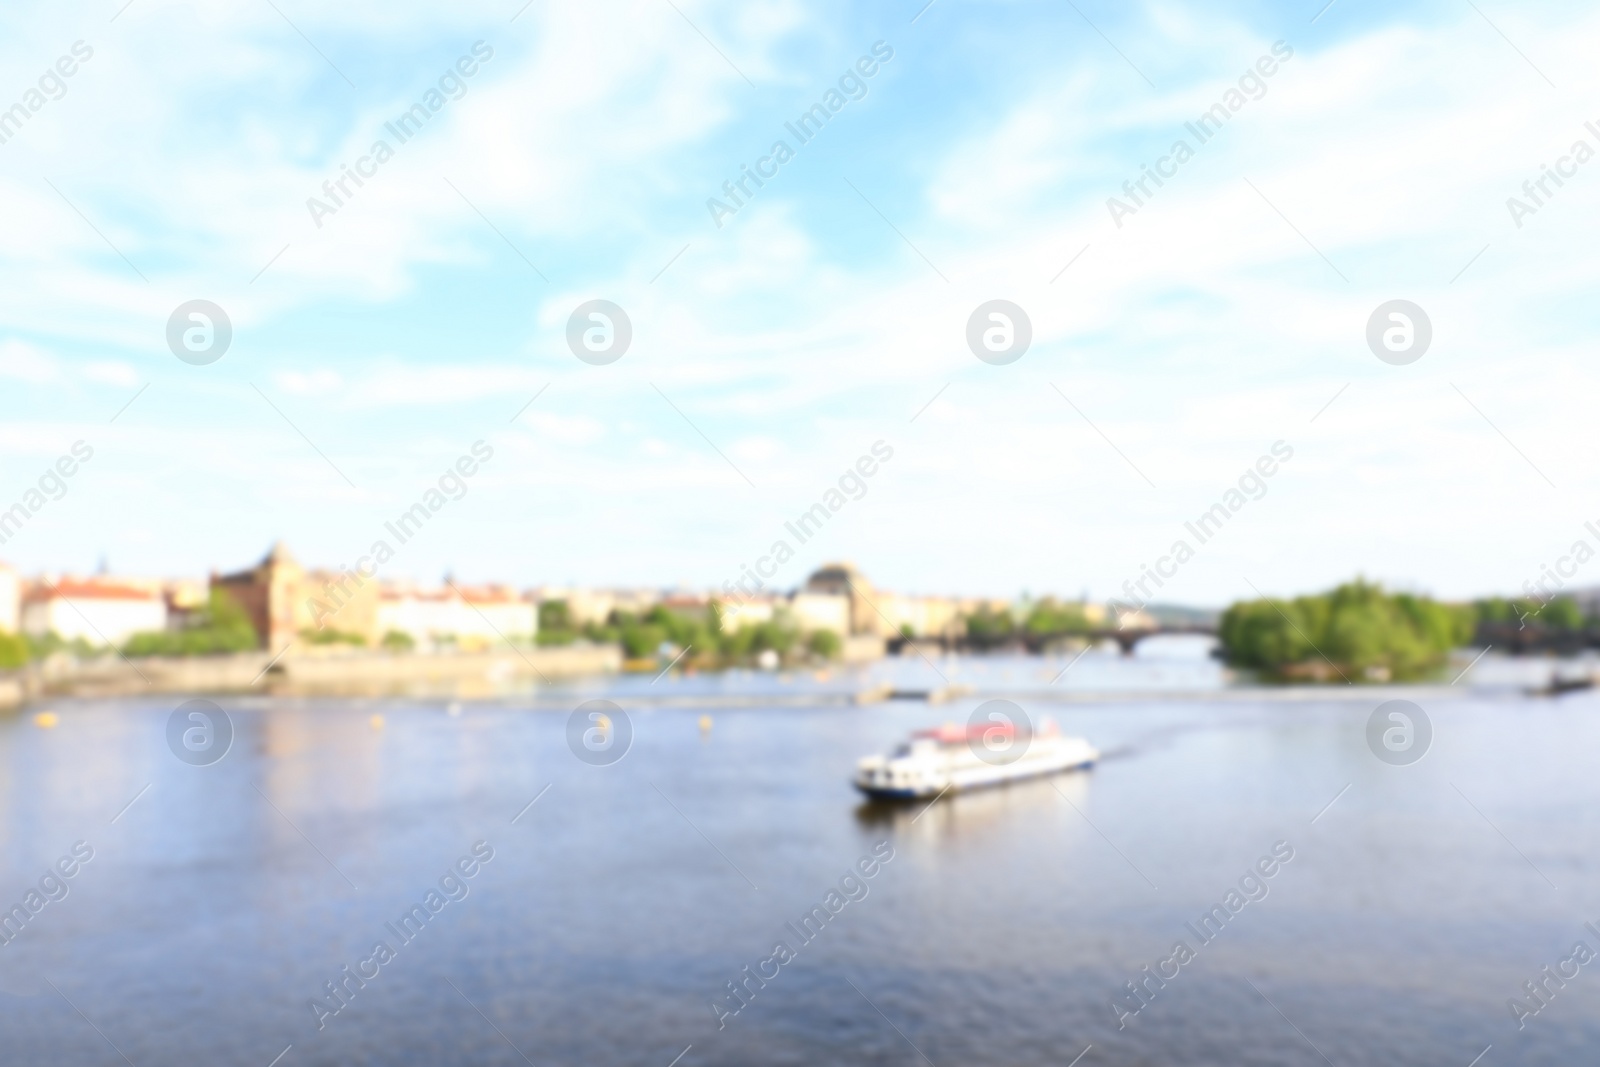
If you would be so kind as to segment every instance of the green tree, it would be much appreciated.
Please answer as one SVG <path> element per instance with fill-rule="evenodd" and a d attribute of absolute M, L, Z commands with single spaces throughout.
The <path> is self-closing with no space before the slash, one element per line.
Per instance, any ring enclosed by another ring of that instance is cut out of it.
<path fill-rule="evenodd" d="M 367 644 L 366 638 L 360 634 L 328 628 L 302 630 L 300 636 L 303 641 L 314 646 L 324 646 L 343 645 L 363 647 Z"/>
<path fill-rule="evenodd" d="M 1585 629 L 1589 622 L 1575 600 L 1569 596 L 1559 596 L 1546 601 L 1526 597 L 1511 599 L 1494 597 L 1478 600 L 1471 606 L 1475 621 L 1493 625 L 1511 625 L 1549 630 L 1578 631 Z"/>
<path fill-rule="evenodd" d="M 842 650 L 842 642 L 839 635 L 830 630 L 816 630 L 810 634 L 807 643 L 808 650 L 815 655 L 825 659 L 837 659 Z"/>
<path fill-rule="evenodd" d="M 28 644 L 24 638 L 18 635 L 0 631 L 0 669 L 16 669 L 25 666 L 31 658 Z"/>
<path fill-rule="evenodd" d="M 392 630 L 384 634 L 380 644 L 383 649 L 392 652 L 411 652 L 415 647 L 416 642 L 409 633 Z"/>
<path fill-rule="evenodd" d="M 1416 678 L 1441 665 L 1450 651 L 1471 640 L 1476 614 L 1470 607 L 1446 604 L 1410 594 L 1388 594 L 1379 585 L 1359 580 L 1341 585 L 1325 594 L 1297 597 L 1290 601 L 1261 599 L 1233 604 L 1222 615 L 1218 634 L 1229 663 L 1281 676 L 1293 673 L 1295 668 L 1327 659 L 1342 675 L 1353 680 L 1379 670 L 1395 678 Z"/>
<path fill-rule="evenodd" d="M 177 631 L 154 631 L 136 634 L 128 639 L 123 650 L 128 656 L 216 654 L 249 650 L 260 646 L 259 639 L 247 615 L 234 599 L 222 589 L 213 588 L 210 592 L 206 607 L 199 611 L 188 627 Z"/>
<path fill-rule="evenodd" d="M 662 643 L 667 637 L 666 631 L 657 625 L 630 620 L 622 624 L 620 631 L 621 643 L 628 657 L 636 659 L 654 656 Z"/>
<path fill-rule="evenodd" d="M 1585 623 L 1582 611 L 1572 597 L 1557 597 L 1546 604 L 1539 616 L 1545 624 L 1555 629 L 1570 631 L 1582 630 Z"/>
<path fill-rule="evenodd" d="M 1086 633 L 1093 628 L 1082 607 L 1077 604 L 1060 604 L 1049 597 L 1033 605 L 1022 626 L 1029 636 L 1040 638 L 1046 638 Z"/>
<path fill-rule="evenodd" d="M 985 607 L 966 619 L 968 641 L 974 646 L 981 649 L 993 648 L 1007 643 L 1012 637 L 1015 625 L 1010 615 L 1004 612 L 992 612 L 989 608 Z"/>
<path fill-rule="evenodd" d="M 67 640 L 52 630 L 44 635 L 18 634 L 27 646 L 29 659 L 35 661 L 44 659 L 58 652 L 79 658 L 90 658 L 96 655 L 97 649 L 80 636 Z"/>
<path fill-rule="evenodd" d="M 794 647 L 798 639 L 796 631 L 783 623 L 775 621 L 766 621 L 749 628 L 752 632 L 751 651 L 757 654 L 769 650 L 785 655 Z"/>
<path fill-rule="evenodd" d="M 576 629 L 572 621 L 568 603 L 564 600 L 543 601 L 538 607 L 538 626 L 541 631 L 572 631 Z"/>

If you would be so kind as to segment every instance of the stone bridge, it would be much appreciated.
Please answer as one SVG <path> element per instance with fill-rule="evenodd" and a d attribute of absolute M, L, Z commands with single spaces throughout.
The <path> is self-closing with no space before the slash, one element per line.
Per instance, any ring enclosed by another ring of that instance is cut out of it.
<path fill-rule="evenodd" d="M 1031 652 L 1038 652 L 1045 644 L 1065 639 L 1076 638 L 1092 642 L 1115 641 L 1124 655 L 1131 655 L 1139 642 L 1151 637 L 1185 635 L 1218 636 L 1217 627 L 1212 624 L 1196 623 L 1192 624 L 1172 624 L 1141 628 L 1099 628 L 1085 631 L 1044 636 L 1022 635 L 1000 644 L 995 648 L 1024 648 Z M 972 650 L 977 647 L 964 637 L 944 637 L 919 637 L 914 640 L 916 645 L 936 645 L 943 650 L 959 649 Z M 887 641 L 889 652 L 898 654 L 908 642 L 904 637 Z"/>

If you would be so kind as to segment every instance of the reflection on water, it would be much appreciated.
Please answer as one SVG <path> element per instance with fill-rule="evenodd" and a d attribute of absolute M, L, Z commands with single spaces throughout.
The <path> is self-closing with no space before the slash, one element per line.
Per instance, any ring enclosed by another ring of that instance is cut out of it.
<path fill-rule="evenodd" d="M 601 1063 L 694 1064 L 912 1063 L 960 1063 L 1065 1064 L 1092 1042 L 1084 1063 L 1323 1064 L 1302 1033 L 1335 1063 L 1466 1064 L 1493 1042 L 1489 1063 L 1587 1063 L 1600 1042 L 1600 984 L 1584 973 L 1518 1032 L 1505 1003 L 1600 920 L 1600 867 L 1595 861 L 1600 698 L 1527 699 L 1511 688 L 1418 692 L 1435 726 L 1432 750 L 1409 768 L 1383 764 L 1367 749 L 1361 692 L 1178 699 L 1161 693 L 1052 704 L 1029 694 L 1015 699 L 1109 754 L 1093 770 L 898 806 L 864 803 L 849 783 L 856 760 L 944 720 L 963 721 L 980 700 L 796 707 L 760 701 L 657 707 L 630 699 L 630 680 L 593 690 L 631 709 L 634 747 L 613 766 L 583 764 L 566 745 L 566 718 L 513 695 L 488 703 L 419 700 L 219 699 L 236 723 L 234 750 L 212 767 L 183 765 L 165 747 L 166 701 L 60 701 L 53 730 L 20 716 L 0 721 L 0 906 L 10 908 L 80 839 L 95 855 L 0 951 L 0 1039 L 7 1063 L 89 1065 L 129 1062 L 267 1064 L 292 1043 L 283 1064 L 522 1064 Z M 1295 862 L 1123 1031 L 1108 1005 L 1278 839 L 1294 843 Z M 707 1006 L 879 841 L 891 841 L 897 858 L 722 1030 Z M 480 839 L 496 859 L 320 1031 L 309 1004 Z M 1049 663 L 983 663 L 985 669 L 1036 689 Z M 1215 666 L 1123 662 L 1135 678 Z"/>
<path fill-rule="evenodd" d="M 1087 769 L 960 793 L 947 793 L 936 798 L 868 799 L 857 805 L 854 812 L 861 826 L 875 830 L 891 830 L 906 838 L 936 844 L 938 840 L 966 834 L 981 834 L 992 824 L 1008 820 L 1026 822 L 1037 817 L 1040 809 L 1068 803 L 1080 806 L 1086 802 L 1094 770 Z"/>

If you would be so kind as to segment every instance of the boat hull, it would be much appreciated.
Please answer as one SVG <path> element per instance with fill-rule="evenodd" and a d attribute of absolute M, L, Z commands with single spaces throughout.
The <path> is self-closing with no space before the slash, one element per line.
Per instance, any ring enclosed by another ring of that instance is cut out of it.
<path fill-rule="evenodd" d="M 906 800 L 936 796 L 945 793 L 960 793 L 992 788 L 1058 774 L 1089 769 L 1097 763 L 1097 758 L 1087 758 L 1080 761 L 1062 764 L 1052 763 L 1034 767 L 996 767 L 991 769 L 1001 773 L 960 772 L 950 775 L 943 783 L 929 782 L 903 787 L 878 785 L 858 778 L 853 783 L 858 790 L 870 798 L 886 800 Z"/>

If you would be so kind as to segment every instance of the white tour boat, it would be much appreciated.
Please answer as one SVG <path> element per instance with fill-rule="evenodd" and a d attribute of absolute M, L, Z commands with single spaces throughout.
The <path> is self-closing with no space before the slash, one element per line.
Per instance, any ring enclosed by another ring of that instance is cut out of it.
<path fill-rule="evenodd" d="M 1061 735 L 1053 723 L 1046 723 L 1041 729 L 1030 734 L 1017 731 L 1010 723 L 963 726 L 949 722 L 936 729 L 919 731 L 888 756 L 867 757 L 859 761 L 855 778 L 856 787 L 871 797 L 912 798 L 979 788 L 1091 766 L 1100 759 L 1100 752 L 1082 738 Z"/>

